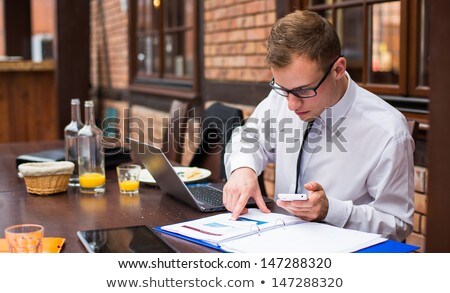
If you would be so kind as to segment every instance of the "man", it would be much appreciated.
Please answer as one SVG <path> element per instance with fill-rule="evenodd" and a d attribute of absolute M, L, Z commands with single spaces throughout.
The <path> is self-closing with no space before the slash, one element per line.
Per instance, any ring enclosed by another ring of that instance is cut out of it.
<path fill-rule="evenodd" d="M 227 148 L 225 159 L 228 181 L 225 187 L 223 200 L 227 209 L 233 213 L 232 220 L 246 212 L 245 205 L 250 197 L 254 198 L 260 210 L 269 212 L 261 196 L 256 176 L 262 172 L 268 162 L 276 162 L 275 187 L 275 197 L 281 193 L 308 193 L 309 199 L 304 201 L 284 202 L 278 199 L 275 203 L 289 212 L 307 221 L 320 221 L 340 227 L 381 234 L 391 239 L 402 241 L 411 233 L 414 208 L 413 201 L 413 159 L 414 143 L 409 133 L 406 120 L 402 114 L 378 97 L 358 86 L 346 71 L 346 60 L 341 54 L 340 43 L 334 27 L 317 13 L 306 11 L 296 11 L 277 21 L 269 34 L 267 60 L 273 75 L 271 83 L 272 90 L 266 99 L 259 104 L 245 126 L 234 131 L 232 139 Z"/>

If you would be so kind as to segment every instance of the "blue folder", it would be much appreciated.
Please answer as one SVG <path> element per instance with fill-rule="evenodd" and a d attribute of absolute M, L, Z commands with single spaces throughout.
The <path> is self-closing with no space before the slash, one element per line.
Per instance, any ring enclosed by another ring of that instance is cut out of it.
<path fill-rule="evenodd" d="M 378 244 L 356 251 L 356 253 L 407 253 L 412 252 L 418 249 L 420 247 L 412 245 L 399 242 L 391 240 L 386 241 Z M 220 246 L 216 245 L 200 240 L 186 236 L 181 234 L 168 231 L 162 229 L 159 225 L 158 227 L 153 228 L 155 231 L 172 236 L 195 243 L 200 245 L 220 251 L 225 252 Z"/>
<path fill-rule="evenodd" d="M 420 247 L 404 243 L 391 240 L 387 240 L 387 241 L 356 251 L 358 253 L 406 253 L 413 252 L 420 248 Z"/>
<path fill-rule="evenodd" d="M 210 248 L 223 252 L 225 252 L 226 251 L 222 250 L 220 246 L 212 244 L 208 242 L 190 237 L 177 233 L 164 230 L 159 226 L 152 229 L 163 234 L 165 234 L 191 242 Z"/>

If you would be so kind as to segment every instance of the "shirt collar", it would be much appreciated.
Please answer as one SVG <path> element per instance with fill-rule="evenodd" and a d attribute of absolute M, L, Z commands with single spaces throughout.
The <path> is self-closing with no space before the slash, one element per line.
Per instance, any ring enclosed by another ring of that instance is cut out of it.
<path fill-rule="evenodd" d="M 335 105 L 324 110 L 319 116 L 320 120 L 325 121 L 326 117 L 330 118 L 330 114 L 334 122 L 341 118 L 345 116 L 351 107 L 355 99 L 356 93 L 356 89 L 355 84 L 352 80 L 347 72 L 345 72 L 347 79 L 348 79 L 347 88 L 343 96 Z M 330 110 L 327 111 L 327 109 L 332 109 Z"/>

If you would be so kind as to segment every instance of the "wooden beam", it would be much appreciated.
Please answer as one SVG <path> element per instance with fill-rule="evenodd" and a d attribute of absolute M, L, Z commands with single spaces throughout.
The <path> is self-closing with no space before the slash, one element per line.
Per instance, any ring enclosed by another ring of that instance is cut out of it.
<path fill-rule="evenodd" d="M 13 1 L 4 1 L 4 9 L 5 49 L 6 56 L 21 56 L 26 60 L 31 58 L 31 15 L 30 0 L 15 0 Z"/>
<path fill-rule="evenodd" d="M 70 122 L 70 98 L 78 98 L 83 101 L 89 98 L 90 75 L 90 1 L 56 0 L 56 34 L 55 38 L 56 48 L 56 83 L 58 103 L 59 121 L 59 132 L 62 138 L 64 126 Z"/>
<path fill-rule="evenodd" d="M 450 11 L 450 1 L 446 0 L 429 1 L 431 6 L 430 31 L 430 52 L 431 56 L 430 71 L 430 123 L 428 155 L 429 161 L 428 202 L 428 213 L 426 247 L 426 252 L 450 252 L 450 219 L 449 215 L 450 207 L 450 180 L 448 180 L 450 172 L 450 127 L 448 111 L 450 108 L 448 73 L 448 68 L 450 68 L 450 56 L 447 51 L 450 46 L 450 39 L 442 36 L 450 36 L 450 23 L 448 20 L 448 11 Z"/>

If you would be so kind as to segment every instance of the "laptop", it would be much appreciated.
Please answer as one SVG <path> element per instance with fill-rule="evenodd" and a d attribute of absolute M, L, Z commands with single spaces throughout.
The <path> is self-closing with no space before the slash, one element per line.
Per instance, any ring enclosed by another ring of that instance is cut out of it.
<path fill-rule="evenodd" d="M 151 145 L 129 138 L 132 150 L 139 158 L 142 162 L 144 166 L 151 174 L 162 191 L 178 199 L 203 212 L 210 212 L 226 210 L 223 204 L 222 196 L 223 184 L 191 184 L 187 185 L 182 181 L 161 149 Z M 248 202 L 247 207 L 255 207 L 256 203 L 251 197 Z M 265 203 L 273 203 L 272 199 L 263 196 Z"/>

